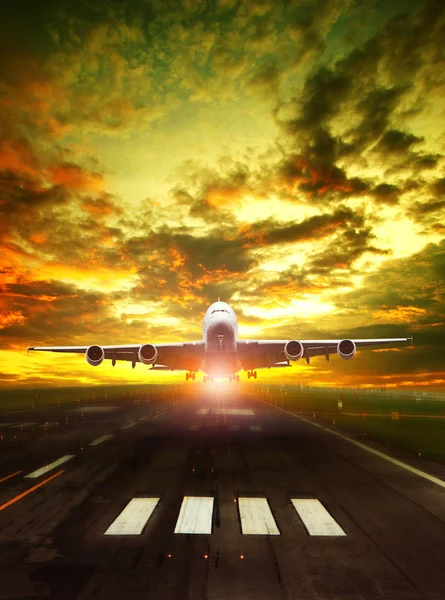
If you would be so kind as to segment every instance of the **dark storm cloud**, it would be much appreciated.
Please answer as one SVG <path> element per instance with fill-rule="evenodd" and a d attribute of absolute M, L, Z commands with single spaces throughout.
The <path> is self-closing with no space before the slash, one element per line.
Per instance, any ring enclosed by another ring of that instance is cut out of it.
<path fill-rule="evenodd" d="M 437 231 L 445 233 L 445 178 L 439 178 L 429 184 L 425 189 L 425 200 L 413 202 L 409 207 L 408 214 L 415 220 L 425 228 L 425 232 L 432 231 Z"/>
<path fill-rule="evenodd" d="M 268 245 L 273 245 L 318 239 L 325 237 L 341 229 L 347 222 L 353 222 L 357 220 L 357 215 L 350 209 L 341 206 L 338 210 L 331 214 L 316 215 L 298 223 L 286 224 L 281 224 L 273 220 L 269 220 L 256 222 L 244 230 L 249 243 L 256 241 L 259 246 Z"/>
<path fill-rule="evenodd" d="M 442 213 L 445 209 L 445 200 L 438 201 L 432 201 L 425 203 L 417 203 L 413 205 L 411 209 L 411 213 L 418 217 L 425 215 L 430 215 L 433 213 Z"/>
<path fill-rule="evenodd" d="M 441 198 L 445 197 L 445 177 L 442 177 L 437 180 L 431 185 L 431 188 L 432 192 L 437 196 L 435 197 Z"/>
<path fill-rule="evenodd" d="M 320 252 L 316 252 L 309 260 L 310 269 L 312 273 L 322 273 L 335 269 L 348 270 L 352 271 L 354 261 L 361 257 L 366 252 L 381 255 L 390 254 L 391 251 L 380 249 L 371 244 L 375 236 L 372 232 L 371 227 L 366 227 L 363 222 L 362 225 L 349 227 L 340 233 L 332 243 L 326 248 Z"/>
<path fill-rule="evenodd" d="M 397 204 L 399 200 L 399 196 L 401 192 L 400 188 L 395 185 L 386 183 L 382 183 L 374 187 L 370 193 L 378 200 L 384 203 L 389 204 Z"/>
<path fill-rule="evenodd" d="M 337 162 L 348 157 L 354 160 L 370 150 L 384 162 L 388 168 L 398 165 L 418 171 L 433 168 L 441 157 L 418 149 L 425 140 L 410 131 L 394 127 L 393 121 L 400 116 L 402 104 L 413 90 L 413 77 L 425 78 L 432 72 L 431 57 L 435 66 L 441 61 L 438 51 L 441 33 L 445 31 L 445 12 L 443 3 L 433 1 L 425 4 L 423 10 L 404 15 L 396 15 L 371 39 L 336 62 L 320 67 L 308 76 L 301 91 L 290 104 L 278 105 L 276 112 L 277 120 L 294 140 L 299 150 L 297 154 L 286 158 L 280 168 L 281 174 L 302 191 L 311 194 L 313 199 L 321 196 L 333 199 L 359 193 L 369 187 L 369 182 L 358 180 L 352 183 L 344 169 L 339 168 Z M 333 126 L 333 120 L 347 110 L 359 116 L 358 122 L 340 134 Z M 396 203 L 396 193 L 388 194 L 389 188 L 374 189 L 374 199 L 385 202 Z M 410 99 L 412 111 L 419 113 L 425 107 L 424 98 Z M 313 180 L 300 182 L 303 174 L 297 163 L 302 164 Z M 382 86 L 381 70 L 389 74 L 388 83 Z M 334 177 L 323 178 L 319 172 L 332 173 Z M 387 187 L 393 182 L 382 182 Z"/>
<path fill-rule="evenodd" d="M 116 316 L 115 309 L 127 298 L 127 294 L 122 292 L 113 293 L 91 292 L 73 285 L 64 284 L 57 280 L 3 285 L 2 290 L 0 308 L 0 325 L 3 349 L 25 349 L 29 345 L 60 345 L 67 344 L 78 345 L 96 343 L 102 344 L 125 343 L 141 335 L 149 338 L 153 336 L 151 319 L 141 319 L 140 314 L 132 318 L 128 315 Z M 167 326 L 155 331 L 167 336 L 170 332 Z"/>
<path fill-rule="evenodd" d="M 377 272 L 366 277 L 360 289 L 349 293 L 342 298 L 339 308 L 346 307 L 350 304 L 360 309 L 377 310 L 396 310 L 401 307 L 405 307 L 424 310 L 429 320 L 434 322 L 443 321 L 445 314 L 445 239 L 437 244 L 429 244 L 421 251 L 408 258 L 391 260 L 381 266 Z"/>

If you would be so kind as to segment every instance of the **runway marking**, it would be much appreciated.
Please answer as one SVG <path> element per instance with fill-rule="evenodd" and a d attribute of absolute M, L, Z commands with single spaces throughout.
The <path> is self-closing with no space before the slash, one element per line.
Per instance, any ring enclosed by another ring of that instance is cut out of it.
<path fill-rule="evenodd" d="M 72 459 L 76 455 L 65 455 L 57 460 L 38 469 L 26 475 L 25 474 L 25 478 L 37 478 L 59 466 Z"/>
<path fill-rule="evenodd" d="M 119 515 L 112 523 L 105 532 L 104 535 L 137 535 L 141 534 L 145 526 L 152 514 L 160 499 L 161 498 L 133 498 Z"/>
<path fill-rule="evenodd" d="M 120 428 L 121 430 L 125 430 L 130 428 L 136 425 L 138 423 L 134 421 L 135 422 L 132 422 L 128 423 Z"/>
<path fill-rule="evenodd" d="M 250 409 L 212 409 L 212 412 L 217 414 L 218 415 L 227 415 L 246 416 L 250 416 L 255 415 L 254 411 Z"/>
<path fill-rule="evenodd" d="M 166 409 L 150 419 L 153 420 L 159 417 L 165 413 L 173 409 L 170 408 L 168 408 Z M 146 417 L 149 418 L 151 417 Z"/>
<path fill-rule="evenodd" d="M 240 425 L 238 424 L 232 424 L 234 425 L 229 425 L 228 427 L 230 431 L 239 431 L 240 429 Z"/>
<path fill-rule="evenodd" d="M 114 434 L 106 434 L 108 435 L 104 435 L 92 441 L 89 445 L 92 446 L 96 446 L 104 442 L 113 437 Z"/>
<path fill-rule="evenodd" d="M 61 470 L 46 479 L 33 486 L 24 492 L 16 496 L 2 505 L 0 507 L 0 511 L 1 511 L 8 507 L 39 488 L 49 482 L 63 473 L 64 473 L 64 470 Z"/>
<path fill-rule="evenodd" d="M 310 536 L 346 536 L 345 532 L 329 513 L 319 500 L 315 499 L 291 499 L 292 504 L 303 522 Z"/>
<path fill-rule="evenodd" d="M 262 432 L 262 430 L 261 426 L 255 425 L 251 425 L 250 427 L 249 425 L 249 430 L 253 432 Z"/>
<path fill-rule="evenodd" d="M 210 413 L 210 409 L 208 408 L 202 408 L 197 411 L 197 414 L 202 415 L 208 415 Z"/>
<path fill-rule="evenodd" d="M 267 535 L 280 535 L 279 531 L 266 498 L 257 498 L 241 497 L 237 499 L 241 523 L 242 533 L 250 535 L 252 534 Z"/>
<path fill-rule="evenodd" d="M 21 471 L 23 470 L 17 470 L 11 474 L 0 479 L 0 483 L 1 483 L 23 472 Z"/>
<path fill-rule="evenodd" d="M 196 431 L 199 427 L 199 425 L 197 424 L 193 424 L 189 426 L 189 430 L 194 431 Z"/>
<path fill-rule="evenodd" d="M 212 521 L 214 497 L 202 497 L 184 496 L 174 533 L 189 534 L 211 534 L 212 526 Z"/>
<path fill-rule="evenodd" d="M 319 428 L 355 445 L 360 448 L 400 467 L 445 489 L 445 481 L 392 457 L 381 452 L 347 436 L 298 415 L 296 415 L 286 410 L 276 406 L 274 408 L 312 425 Z M 263 401 L 265 404 L 269 404 L 267 402 Z"/>

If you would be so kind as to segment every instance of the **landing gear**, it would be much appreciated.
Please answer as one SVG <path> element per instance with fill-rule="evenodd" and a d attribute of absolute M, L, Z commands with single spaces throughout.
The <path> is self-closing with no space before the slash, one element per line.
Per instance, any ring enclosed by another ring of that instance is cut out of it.
<path fill-rule="evenodd" d="M 205 383 L 209 382 L 213 382 L 213 377 L 211 376 L 204 376 L 203 381 Z"/>
<path fill-rule="evenodd" d="M 190 373 L 186 373 L 186 381 L 188 381 L 190 379 L 195 380 L 195 372 L 188 372 Z"/>
<path fill-rule="evenodd" d="M 250 379 L 252 377 L 255 379 L 257 379 L 257 372 L 252 370 L 251 370 L 247 372 L 248 379 Z"/>

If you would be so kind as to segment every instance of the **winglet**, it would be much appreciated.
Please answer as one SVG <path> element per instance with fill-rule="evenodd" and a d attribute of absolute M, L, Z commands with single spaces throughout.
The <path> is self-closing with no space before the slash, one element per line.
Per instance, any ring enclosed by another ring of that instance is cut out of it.
<path fill-rule="evenodd" d="M 220 302 L 220 297 L 218 295 L 218 302 Z"/>

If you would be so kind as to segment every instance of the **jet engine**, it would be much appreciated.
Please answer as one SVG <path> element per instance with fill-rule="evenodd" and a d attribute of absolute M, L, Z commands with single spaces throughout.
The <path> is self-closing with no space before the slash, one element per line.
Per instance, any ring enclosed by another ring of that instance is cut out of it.
<path fill-rule="evenodd" d="M 146 365 L 155 364 L 158 354 L 157 350 L 155 346 L 151 344 L 144 344 L 139 348 L 138 355 L 140 362 Z"/>
<path fill-rule="evenodd" d="M 105 353 L 102 347 L 96 345 L 92 345 L 87 348 L 85 355 L 87 362 L 92 366 L 96 366 L 100 365 L 103 361 L 105 357 Z"/>
<path fill-rule="evenodd" d="M 338 342 L 337 352 L 340 357 L 345 360 L 349 360 L 355 355 L 356 351 L 356 344 L 351 340 L 345 339 Z"/>
<path fill-rule="evenodd" d="M 304 348 L 300 341 L 291 340 L 293 341 L 289 341 L 285 344 L 284 351 L 285 356 L 288 361 L 297 361 L 302 357 L 304 352 Z"/>

